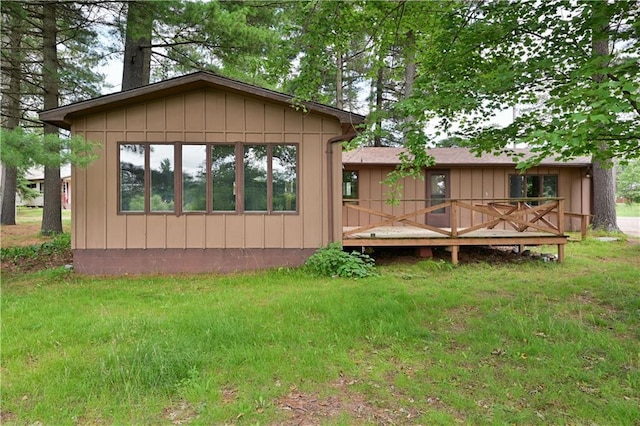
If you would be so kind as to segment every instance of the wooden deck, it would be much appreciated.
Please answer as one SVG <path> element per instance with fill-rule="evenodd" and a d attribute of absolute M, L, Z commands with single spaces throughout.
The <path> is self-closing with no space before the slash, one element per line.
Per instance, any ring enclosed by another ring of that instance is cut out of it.
<path fill-rule="evenodd" d="M 343 226 L 342 245 L 348 247 L 388 246 L 451 247 L 452 263 L 458 263 L 458 254 L 460 246 L 517 246 L 522 249 L 527 246 L 557 245 L 559 263 L 564 260 L 564 247 L 568 238 L 563 229 L 564 218 L 563 199 L 524 199 L 522 200 L 497 200 L 489 202 L 482 200 L 438 200 L 440 204 L 407 213 L 396 215 L 364 207 L 362 203 L 354 204 L 347 199 L 344 207 L 378 217 L 382 220 L 359 226 Z M 432 212 L 444 209 L 448 212 L 451 227 L 441 228 L 429 225 L 422 219 Z M 472 213 L 465 215 L 471 219 L 460 226 L 461 210 L 467 210 Z"/>

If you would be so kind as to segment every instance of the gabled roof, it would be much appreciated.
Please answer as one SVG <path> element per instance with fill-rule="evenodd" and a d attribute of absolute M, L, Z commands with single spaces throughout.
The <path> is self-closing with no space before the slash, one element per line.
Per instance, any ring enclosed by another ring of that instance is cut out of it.
<path fill-rule="evenodd" d="M 66 129 L 70 129 L 72 117 L 94 113 L 139 102 L 143 102 L 162 97 L 202 88 L 214 88 L 246 96 L 247 95 L 282 104 L 292 105 L 292 96 L 245 83 L 208 72 L 200 71 L 194 73 L 124 91 L 114 93 L 52 109 L 40 112 L 39 116 L 42 121 Z M 351 124 L 356 125 L 364 122 L 364 116 L 321 104 L 310 102 L 302 102 L 307 110 L 335 117 L 343 124 Z"/>
<path fill-rule="evenodd" d="M 427 153 L 434 157 L 437 166 L 514 166 L 520 159 L 504 154 L 495 155 L 491 154 L 484 154 L 479 157 L 466 148 L 427 148 Z M 387 147 L 361 147 L 354 150 L 343 153 L 343 165 L 386 165 L 393 166 L 400 164 L 399 155 L 405 148 Z M 544 159 L 539 165 L 552 166 L 575 167 L 588 166 L 591 162 L 590 157 L 580 157 L 562 162 L 551 158 Z M 532 156 L 531 150 L 523 149 L 515 149 L 514 153 L 523 155 L 523 159 Z"/>

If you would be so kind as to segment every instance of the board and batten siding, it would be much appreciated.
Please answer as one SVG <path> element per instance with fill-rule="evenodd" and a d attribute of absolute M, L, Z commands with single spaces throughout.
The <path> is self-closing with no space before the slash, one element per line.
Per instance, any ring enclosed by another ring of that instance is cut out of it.
<path fill-rule="evenodd" d="M 72 248 L 77 249 L 132 249 L 317 248 L 328 243 L 327 169 L 325 152 L 327 140 L 342 133 L 340 122 L 334 118 L 315 113 L 305 114 L 290 107 L 254 98 L 207 88 L 112 109 L 108 111 L 75 118 L 72 125 L 72 132 L 102 144 L 99 158 L 86 169 L 74 168 L 72 189 L 73 217 Z M 270 214 L 251 213 L 243 214 L 157 214 L 147 215 L 118 213 L 118 142 L 148 142 L 293 143 L 298 144 L 298 213 Z M 340 194 L 341 169 L 334 166 L 334 194 Z M 339 165 L 340 149 L 334 149 L 334 162 Z M 338 195 L 334 205 L 340 206 Z M 339 214 L 335 221 L 341 226 Z"/>
<path fill-rule="evenodd" d="M 401 183 L 403 185 L 400 204 L 395 207 L 384 202 L 390 189 L 381 182 L 393 168 L 389 166 L 361 166 L 348 164 L 344 169 L 358 171 L 358 189 L 361 206 L 393 215 L 400 215 L 424 208 L 426 195 L 426 181 L 409 178 L 403 179 Z M 509 198 L 509 175 L 517 174 L 516 168 L 500 167 L 450 167 L 442 166 L 433 168 L 433 170 L 449 170 L 449 181 L 450 199 L 472 200 L 477 203 Z M 584 176 L 585 168 L 577 167 L 540 167 L 529 169 L 526 174 L 537 175 L 558 175 L 558 197 L 564 198 L 565 212 L 590 214 L 590 179 Z M 356 211 L 343 206 L 343 226 L 364 225 L 380 221 L 379 216 Z M 471 212 L 466 209 L 460 209 L 458 217 L 459 226 L 466 227 L 471 225 Z M 568 231 L 580 231 L 580 218 L 567 218 L 566 223 Z M 424 223 L 425 215 L 409 218 Z M 476 223 L 487 218 L 476 213 Z"/>

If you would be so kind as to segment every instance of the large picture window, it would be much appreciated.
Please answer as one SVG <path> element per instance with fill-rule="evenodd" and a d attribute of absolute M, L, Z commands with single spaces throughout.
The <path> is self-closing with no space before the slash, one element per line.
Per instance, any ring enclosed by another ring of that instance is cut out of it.
<path fill-rule="evenodd" d="M 511 198 L 553 198 L 558 197 L 558 179 L 557 175 L 509 175 L 509 190 Z"/>
<path fill-rule="evenodd" d="M 122 143 L 119 147 L 119 212 L 124 213 L 181 213 L 254 212 L 270 213 L 297 212 L 298 146 L 293 144 L 257 144 L 177 143 L 173 144 L 145 143 L 130 144 Z"/>

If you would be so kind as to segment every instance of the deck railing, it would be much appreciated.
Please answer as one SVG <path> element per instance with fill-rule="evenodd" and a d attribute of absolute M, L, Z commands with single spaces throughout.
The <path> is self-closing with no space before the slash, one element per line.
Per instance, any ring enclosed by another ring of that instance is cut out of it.
<path fill-rule="evenodd" d="M 525 199 L 501 199 L 489 201 L 485 199 L 435 199 L 405 200 L 403 201 L 430 206 L 399 214 L 393 214 L 389 212 L 364 206 L 374 203 L 384 205 L 384 200 L 343 200 L 343 206 L 347 209 L 381 218 L 366 224 L 360 224 L 343 232 L 343 237 L 366 232 L 375 228 L 397 224 L 410 225 L 441 234 L 446 237 L 455 238 L 480 229 L 493 229 L 499 225 L 514 229 L 518 232 L 536 231 L 559 235 L 564 235 L 565 217 L 581 218 L 581 234 L 585 238 L 589 216 L 577 213 L 565 212 L 563 198 L 527 198 Z M 428 224 L 427 216 L 444 210 L 439 216 L 448 215 L 449 227 L 441 227 Z M 466 219 L 464 224 L 460 223 L 462 217 Z M 387 210 L 394 210 L 389 205 Z"/>

